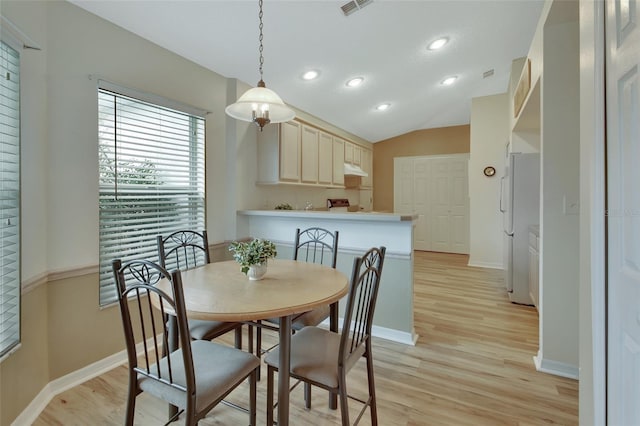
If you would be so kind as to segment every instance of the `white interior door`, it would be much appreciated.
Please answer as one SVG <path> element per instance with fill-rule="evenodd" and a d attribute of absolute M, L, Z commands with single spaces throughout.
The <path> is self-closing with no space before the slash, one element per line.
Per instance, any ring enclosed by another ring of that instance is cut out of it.
<path fill-rule="evenodd" d="M 394 210 L 398 213 L 414 213 L 419 216 L 415 223 L 414 249 L 418 250 L 460 253 L 468 254 L 469 250 L 469 209 L 468 186 L 468 157 L 464 155 L 453 155 L 449 156 L 432 156 L 395 158 L 394 163 Z"/>
<path fill-rule="evenodd" d="M 449 252 L 451 249 L 451 217 L 450 200 L 451 196 L 450 191 L 449 162 L 447 159 L 436 159 L 432 160 L 431 186 L 432 190 L 431 203 L 431 217 L 432 223 L 431 246 L 433 251 L 444 252 Z"/>
<path fill-rule="evenodd" d="M 394 212 L 402 214 L 409 214 L 413 213 L 413 165 L 410 158 L 394 158 Z"/>
<path fill-rule="evenodd" d="M 413 159 L 413 190 L 414 212 L 419 216 L 415 223 L 414 244 L 414 249 L 427 251 L 431 249 L 431 242 L 429 225 L 430 223 L 430 202 L 429 179 L 431 171 L 429 161 L 423 158 Z"/>
<path fill-rule="evenodd" d="M 640 125 L 640 80 L 638 76 L 640 64 L 640 13 L 635 0 L 607 1 L 606 9 L 607 125 L 607 201 L 608 205 L 607 226 L 608 230 L 607 253 L 608 272 L 607 343 L 607 405 L 608 425 L 640 425 L 640 185 Z"/>
<path fill-rule="evenodd" d="M 450 161 L 449 174 L 450 200 L 450 252 L 457 253 L 469 253 L 469 206 L 468 183 L 468 159 L 455 159 Z"/>

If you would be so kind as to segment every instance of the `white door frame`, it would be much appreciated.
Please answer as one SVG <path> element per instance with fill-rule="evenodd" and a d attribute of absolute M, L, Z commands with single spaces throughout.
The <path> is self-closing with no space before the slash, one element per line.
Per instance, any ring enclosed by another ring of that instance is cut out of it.
<path fill-rule="evenodd" d="M 606 213 L 605 126 L 605 7 L 604 2 L 584 1 L 580 0 L 581 53 L 581 113 L 580 117 L 581 135 L 581 239 L 580 296 L 581 316 L 587 312 L 591 313 L 585 319 L 580 321 L 580 335 L 585 337 L 589 336 L 584 345 L 580 344 L 580 421 L 588 424 L 606 425 L 606 284 L 606 248 L 605 227 Z"/>

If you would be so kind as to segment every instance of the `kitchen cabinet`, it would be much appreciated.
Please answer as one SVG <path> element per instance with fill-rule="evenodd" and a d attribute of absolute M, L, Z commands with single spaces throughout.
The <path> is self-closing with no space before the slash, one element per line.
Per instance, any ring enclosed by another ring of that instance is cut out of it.
<path fill-rule="evenodd" d="M 344 161 L 348 163 L 360 166 L 362 159 L 362 149 L 360 146 L 350 142 L 345 142 L 344 153 Z"/>
<path fill-rule="evenodd" d="M 301 124 L 295 121 L 291 121 L 277 125 L 265 126 L 262 132 L 259 132 L 257 148 L 258 164 L 257 183 L 262 184 L 295 183 L 299 183 L 301 169 L 300 165 L 301 135 Z"/>
<path fill-rule="evenodd" d="M 353 144 L 312 125 L 297 120 L 293 120 L 288 122 L 266 126 L 258 136 L 258 172 L 257 184 L 266 185 L 292 184 L 306 186 L 344 188 L 345 182 L 344 178 L 345 146 L 349 143 L 352 147 L 351 152 L 353 156 Z"/>
<path fill-rule="evenodd" d="M 352 163 L 355 165 L 361 166 L 362 150 L 360 146 L 353 144 L 353 156 Z"/>
<path fill-rule="evenodd" d="M 326 132 L 320 131 L 318 141 L 318 183 L 330 185 L 333 184 L 334 172 L 334 167 L 338 167 L 334 165 L 333 148 L 333 137 Z"/>
<path fill-rule="evenodd" d="M 528 276 L 529 294 L 536 308 L 539 306 L 539 237 L 537 229 L 531 229 L 529 233 L 529 249 Z"/>
<path fill-rule="evenodd" d="M 284 181 L 292 181 L 296 182 L 300 180 L 300 174 L 301 170 L 300 163 L 300 152 L 301 148 L 300 131 L 300 123 L 293 121 L 280 124 L 280 179 Z"/>
<path fill-rule="evenodd" d="M 306 125 L 302 125 L 301 134 L 301 182 L 314 184 L 318 183 L 319 167 L 319 131 L 317 128 Z"/>
<path fill-rule="evenodd" d="M 354 146 L 353 144 L 349 142 L 345 142 L 344 147 L 344 162 L 351 163 L 353 163 L 354 151 Z"/>
<path fill-rule="evenodd" d="M 343 186 L 345 182 L 344 180 L 344 176 L 345 148 L 345 141 L 342 139 L 337 137 L 333 137 L 333 169 L 332 184 L 339 186 Z"/>

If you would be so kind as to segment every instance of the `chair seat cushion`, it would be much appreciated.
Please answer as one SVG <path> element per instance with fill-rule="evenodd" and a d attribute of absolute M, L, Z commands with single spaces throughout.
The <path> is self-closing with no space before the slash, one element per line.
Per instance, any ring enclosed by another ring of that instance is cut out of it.
<path fill-rule="evenodd" d="M 292 336 L 291 342 L 290 371 L 291 375 L 311 380 L 333 389 L 338 388 L 338 360 L 340 341 L 340 334 L 316 327 L 306 327 Z M 266 355 L 265 361 L 269 366 L 279 368 L 279 346 Z M 366 351 L 363 344 L 351 359 L 357 360 Z M 347 370 L 352 366 L 348 365 Z"/>
<path fill-rule="evenodd" d="M 240 323 L 213 321 L 201 320 L 189 320 L 188 322 L 190 334 L 192 339 L 201 340 L 211 340 L 228 332 L 241 325 Z"/>
<path fill-rule="evenodd" d="M 213 402 L 222 397 L 226 391 L 260 365 L 260 361 L 255 355 L 205 340 L 196 340 L 191 343 L 196 385 L 196 409 L 199 413 Z M 169 385 L 147 377 L 139 373 L 138 378 L 139 388 L 173 404 L 181 408 L 186 408 L 186 393 Z M 186 387 L 185 373 L 182 350 L 178 349 L 169 355 L 174 383 Z M 160 361 L 162 377 L 168 380 L 167 356 Z M 156 364 L 149 367 L 152 374 L 156 373 Z"/>

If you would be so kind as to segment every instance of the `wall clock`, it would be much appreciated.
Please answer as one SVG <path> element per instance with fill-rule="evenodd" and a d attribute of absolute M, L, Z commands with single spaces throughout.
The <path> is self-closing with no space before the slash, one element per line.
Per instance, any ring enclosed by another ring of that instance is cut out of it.
<path fill-rule="evenodd" d="M 494 176 L 496 172 L 494 167 L 490 166 L 486 166 L 488 167 L 485 167 L 483 172 L 485 176 L 490 177 Z"/>

